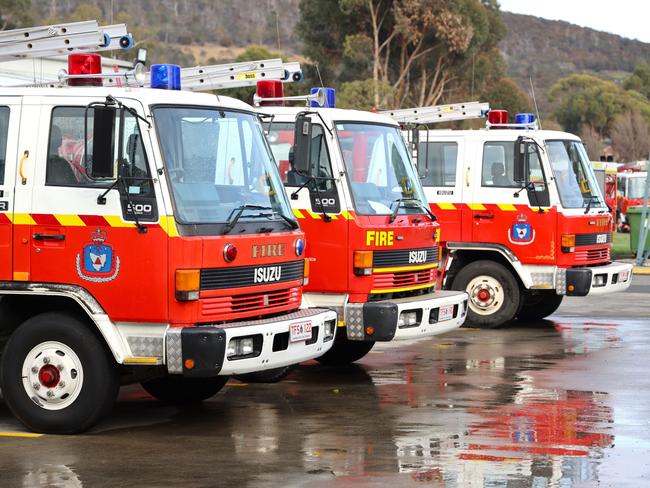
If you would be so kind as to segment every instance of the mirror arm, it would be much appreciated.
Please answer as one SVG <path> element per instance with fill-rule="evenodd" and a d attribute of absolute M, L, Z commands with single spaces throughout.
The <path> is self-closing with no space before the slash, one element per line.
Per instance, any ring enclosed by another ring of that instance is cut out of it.
<path fill-rule="evenodd" d="M 328 126 L 323 118 L 319 112 L 313 111 L 301 111 L 303 112 L 299 112 L 296 116 L 297 117 L 301 115 L 316 115 L 321 121 L 323 125 L 333 139 L 334 135 L 332 131 Z"/>
<path fill-rule="evenodd" d="M 115 180 L 104 192 L 97 197 L 97 204 L 100 205 L 105 205 L 106 203 L 106 196 L 111 190 L 115 189 L 118 184 L 119 180 L 119 177 L 115 179 Z"/>
<path fill-rule="evenodd" d="M 106 105 L 117 105 L 121 109 L 125 110 L 138 119 L 143 121 L 147 125 L 148 129 L 151 129 L 151 124 L 146 118 L 142 116 L 134 109 L 130 107 L 125 105 L 121 102 L 113 97 L 111 94 L 106 97 Z"/>

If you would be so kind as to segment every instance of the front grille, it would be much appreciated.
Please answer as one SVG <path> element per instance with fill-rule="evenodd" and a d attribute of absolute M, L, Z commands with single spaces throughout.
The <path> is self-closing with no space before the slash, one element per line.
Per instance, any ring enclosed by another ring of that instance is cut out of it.
<path fill-rule="evenodd" d="M 303 279 L 304 265 L 304 260 L 297 261 L 264 265 L 233 267 L 229 268 L 210 268 L 201 270 L 200 281 L 200 290 L 207 290 L 242 287 L 276 283 Z M 256 281 L 256 274 L 258 269 L 268 269 L 258 274 L 258 280 Z M 266 277 L 267 281 L 263 281 Z"/>
<path fill-rule="evenodd" d="M 612 242 L 612 236 L 611 232 L 599 232 L 601 233 L 596 233 L 576 234 L 575 239 L 575 246 L 589 246 L 596 245 L 607 244 Z M 606 235 L 606 242 L 598 242 L 598 236 L 603 236 L 601 235 Z"/>
<path fill-rule="evenodd" d="M 586 250 L 580 250 L 576 249 L 575 253 L 575 257 L 576 263 L 586 263 L 608 261 L 610 260 L 610 247 L 601 247 L 601 248 Z"/>
<path fill-rule="evenodd" d="M 293 287 L 293 288 L 248 294 L 219 297 L 206 298 L 201 300 L 202 312 L 203 316 L 226 314 L 247 314 L 258 311 L 263 311 L 266 313 L 271 313 L 276 310 L 289 308 L 292 306 L 298 307 L 300 304 L 300 287 Z"/>
<path fill-rule="evenodd" d="M 373 251 L 373 267 L 377 268 L 386 267 L 393 267 L 414 265 L 434 263 L 437 260 L 439 248 L 437 246 L 432 248 L 410 249 L 400 250 L 378 251 Z M 410 253 L 419 251 L 426 251 L 426 259 L 415 262 L 411 258 L 414 256 Z"/>
<path fill-rule="evenodd" d="M 433 285 L 435 278 L 435 268 L 431 268 L 423 270 L 392 273 L 379 273 L 373 274 L 373 290 L 400 288 L 404 288 L 413 286 L 422 285 L 429 283 Z"/>

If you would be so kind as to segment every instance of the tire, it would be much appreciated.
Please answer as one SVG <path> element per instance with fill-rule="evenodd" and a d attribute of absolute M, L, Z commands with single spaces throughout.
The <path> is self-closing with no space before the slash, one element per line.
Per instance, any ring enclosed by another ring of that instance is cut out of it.
<path fill-rule="evenodd" d="M 161 378 L 153 379 L 140 384 L 150 395 L 159 400 L 166 403 L 177 404 L 185 404 L 201 402 L 210 398 L 220 391 L 229 379 L 229 376 L 220 376 L 205 378 L 187 378 L 180 375 L 168 375 Z"/>
<path fill-rule="evenodd" d="M 364 357 L 371 350 L 375 343 L 374 341 L 351 341 L 347 339 L 347 333 L 345 327 L 337 327 L 335 341 L 331 349 L 322 356 L 315 359 L 323 365 L 340 366 L 348 365 Z"/>
<path fill-rule="evenodd" d="M 82 432 L 93 426 L 114 406 L 119 390 L 118 367 L 101 341 L 89 328 L 87 324 L 68 314 L 53 312 L 37 315 L 27 320 L 14 331 L 4 349 L 0 374 L 0 382 L 5 401 L 11 412 L 29 429 L 36 432 L 52 434 L 73 434 Z"/>
<path fill-rule="evenodd" d="M 469 294 L 468 311 L 465 326 L 484 328 L 494 328 L 502 326 L 514 319 L 519 309 L 521 300 L 521 293 L 518 281 L 506 267 L 494 261 L 488 260 L 478 260 L 470 263 L 462 268 L 454 278 L 451 288 L 460 291 L 465 291 Z"/>
<path fill-rule="evenodd" d="M 235 376 L 237 379 L 246 383 L 276 383 L 283 380 L 285 378 L 293 371 L 294 365 L 284 367 L 244 374 Z"/>
<path fill-rule="evenodd" d="M 518 315 L 518 320 L 534 321 L 543 319 L 555 312 L 561 304 L 564 296 L 556 294 L 554 290 L 545 290 L 541 291 L 527 291 L 522 295 L 523 305 Z"/>

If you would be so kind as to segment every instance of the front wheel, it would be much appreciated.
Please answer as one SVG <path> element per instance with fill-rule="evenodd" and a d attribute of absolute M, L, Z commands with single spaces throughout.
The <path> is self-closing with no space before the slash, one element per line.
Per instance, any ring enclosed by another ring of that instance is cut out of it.
<path fill-rule="evenodd" d="M 329 351 L 315 359 L 323 365 L 340 366 L 348 365 L 364 357 L 371 350 L 375 343 L 374 341 L 352 341 L 347 339 L 347 330 L 343 327 L 337 327 L 335 342 Z"/>
<path fill-rule="evenodd" d="M 163 402 L 176 404 L 197 403 L 209 399 L 221 390 L 228 380 L 230 376 L 218 376 L 206 378 L 187 378 L 180 375 L 168 375 L 163 377 L 150 380 L 141 383 L 141 386 L 153 397 Z"/>
<path fill-rule="evenodd" d="M 495 328 L 505 324 L 513 319 L 519 309 L 521 294 L 517 280 L 505 266 L 490 260 L 479 260 L 468 264 L 462 268 L 454 278 L 451 288 L 460 291 L 465 291 L 469 294 L 468 311 L 465 326 L 471 326 L 483 328 Z"/>
<path fill-rule="evenodd" d="M 562 302 L 564 296 L 556 294 L 554 290 L 538 290 L 526 292 L 523 297 L 523 306 L 518 315 L 518 320 L 526 320 L 531 321 L 540 320 L 552 314 L 558 309 Z"/>
<path fill-rule="evenodd" d="M 82 432 L 96 424 L 111 408 L 116 400 L 119 388 L 119 381 L 117 368 L 98 337 L 89 330 L 88 325 L 70 315 L 62 313 L 43 313 L 28 319 L 14 331 L 4 349 L 0 379 L 5 402 L 14 415 L 27 427 L 33 431 L 54 434 L 72 434 Z"/>

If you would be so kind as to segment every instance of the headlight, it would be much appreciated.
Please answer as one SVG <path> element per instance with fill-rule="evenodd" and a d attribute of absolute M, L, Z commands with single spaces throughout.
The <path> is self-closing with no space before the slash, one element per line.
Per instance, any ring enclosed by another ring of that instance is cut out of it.
<path fill-rule="evenodd" d="M 409 327 L 417 325 L 418 321 L 418 315 L 417 311 L 405 311 L 400 313 L 398 323 L 398 327 Z"/>

